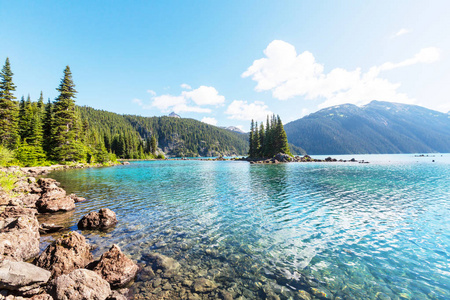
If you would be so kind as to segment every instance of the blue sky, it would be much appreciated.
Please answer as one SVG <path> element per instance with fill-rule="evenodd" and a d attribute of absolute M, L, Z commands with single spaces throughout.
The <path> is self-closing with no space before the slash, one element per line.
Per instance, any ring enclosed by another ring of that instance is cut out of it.
<path fill-rule="evenodd" d="M 55 99 L 65 65 L 70 65 L 78 92 L 77 104 L 124 114 L 159 116 L 175 111 L 183 117 L 193 118 L 221 126 L 235 125 L 248 130 L 250 118 L 263 119 L 267 113 L 279 114 L 285 123 L 328 106 L 349 103 L 363 105 L 375 99 L 416 104 L 444 112 L 450 111 L 450 64 L 449 60 L 450 42 L 450 2 L 445 1 L 83 1 L 0 1 L 0 60 L 2 64 L 9 56 L 17 87 L 16 96 L 29 95 L 36 100 L 42 90 L 45 98 Z"/>

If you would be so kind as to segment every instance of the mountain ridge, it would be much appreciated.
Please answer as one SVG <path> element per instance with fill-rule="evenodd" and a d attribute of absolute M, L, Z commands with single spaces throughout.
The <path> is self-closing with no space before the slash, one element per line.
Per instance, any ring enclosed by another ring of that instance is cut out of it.
<path fill-rule="evenodd" d="M 366 154 L 450 152 L 450 115 L 415 105 L 404 104 L 374 100 L 368 104 L 360 107 L 352 104 L 346 104 L 325 108 L 302 118 L 288 123 L 285 127 L 289 142 L 304 149 L 310 154 Z"/>

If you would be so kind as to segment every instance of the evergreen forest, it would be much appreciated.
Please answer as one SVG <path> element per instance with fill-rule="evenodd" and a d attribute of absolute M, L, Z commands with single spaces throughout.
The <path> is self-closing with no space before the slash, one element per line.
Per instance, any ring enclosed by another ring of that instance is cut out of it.
<path fill-rule="evenodd" d="M 292 156 L 289 146 L 286 133 L 283 126 L 280 116 L 271 115 L 273 117 L 267 116 L 265 127 L 262 121 L 258 127 L 258 122 L 251 121 L 251 128 L 249 136 L 249 158 L 270 158 L 279 153 L 283 153 Z"/>
<path fill-rule="evenodd" d="M 32 166 L 79 162 L 107 164 L 120 158 L 129 159 L 143 159 L 164 158 L 164 153 L 173 156 L 200 156 L 241 155 L 247 152 L 247 135 L 230 131 L 192 119 L 164 117 L 145 117 L 119 114 L 76 105 L 75 101 L 77 93 L 69 65 L 65 68 L 60 84 L 56 89 L 59 95 L 53 102 L 49 98 L 45 103 L 43 92 L 34 102 L 29 95 L 18 100 L 14 94 L 16 87 L 13 81 L 13 74 L 8 57 L 0 73 L 0 165 L 13 165 Z"/>

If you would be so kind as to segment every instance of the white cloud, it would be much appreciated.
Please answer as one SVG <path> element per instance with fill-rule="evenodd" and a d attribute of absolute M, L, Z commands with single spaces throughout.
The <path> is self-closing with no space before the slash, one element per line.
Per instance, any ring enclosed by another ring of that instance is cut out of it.
<path fill-rule="evenodd" d="M 215 118 L 211 117 L 206 117 L 202 118 L 201 122 L 202 122 L 212 125 L 216 126 L 217 124 L 217 120 Z"/>
<path fill-rule="evenodd" d="M 183 89 L 191 90 L 193 88 L 191 86 L 185 83 L 184 83 L 179 86 Z"/>
<path fill-rule="evenodd" d="M 340 68 L 335 68 L 328 73 L 324 73 L 324 66 L 316 62 L 312 53 L 306 51 L 298 55 L 293 45 L 280 40 L 273 40 L 264 51 L 266 57 L 254 61 L 252 65 L 243 73 L 241 77 L 250 77 L 257 82 L 255 91 L 264 91 L 271 90 L 274 97 L 280 100 L 285 100 L 297 96 L 303 96 L 307 99 L 326 99 L 319 106 L 320 108 L 345 103 L 351 103 L 359 105 L 368 103 L 373 99 L 407 103 L 415 103 L 414 99 L 409 98 L 406 94 L 398 92 L 399 83 L 392 83 L 380 77 L 380 72 L 421 63 L 431 63 L 440 59 L 440 49 L 432 47 L 423 49 L 413 57 L 397 63 L 388 62 L 371 68 L 365 73 L 359 68 L 351 71 Z"/>
<path fill-rule="evenodd" d="M 182 92 L 182 94 L 185 98 L 193 100 L 197 105 L 217 105 L 221 104 L 225 102 L 225 97 L 221 95 L 219 95 L 217 90 L 213 87 L 204 86 L 200 86 L 200 87 L 194 90 L 188 92 L 186 91 Z"/>
<path fill-rule="evenodd" d="M 218 94 L 218 92 L 214 87 L 200 86 L 199 88 L 191 91 L 184 91 L 178 96 L 167 94 L 157 96 L 155 92 L 151 90 L 146 91 L 151 94 L 151 100 L 150 104 L 145 104 L 141 99 L 133 99 L 132 102 L 137 104 L 144 109 L 156 108 L 164 112 L 169 112 L 173 111 L 177 113 L 187 112 L 210 113 L 212 109 L 201 107 L 205 105 L 219 105 L 225 102 L 225 97 Z M 180 85 L 187 88 L 187 84 Z"/>
<path fill-rule="evenodd" d="M 251 120 L 253 119 L 257 121 L 261 121 L 266 120 L 266 116 L 273 113 L 267 108 L 269 107 L 263 103 L 265 102 L 256 101 L 250 104 L 246 101 L 238 100 L 234 100 L 228 107 L 224 114 L 231 115 L 227 118 L 231 119 L 246 120 Z"/>
<path fill-rule="evenodd" d="M 392 36 L 392 38 L 393 38 L 406 34 L 412 32 L 408 29 L 403 28 L 401 29 Z"/>

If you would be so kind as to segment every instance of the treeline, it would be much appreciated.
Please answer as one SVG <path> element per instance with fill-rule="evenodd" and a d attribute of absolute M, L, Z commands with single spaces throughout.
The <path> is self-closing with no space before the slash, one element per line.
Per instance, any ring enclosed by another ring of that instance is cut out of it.
<path fill-rule="evenodd" d="M 273 117 L 267 116 L 266 126 L 262 121 L 258 128 L 258 122 L 251 121 L 251 128 L 249 138 L 249 158 L 266 158 L 275 156 L 278 153 L 282 153 L 292 155 L 289 148 L 287 136 L 280 118 L 279 116 L 271 115 Z"/>
<path fill-rule="evenodd" d="M 185 157 L 231 155 L 240 155 L 244 154 L 248 151 L 247 138 L 245 134 L 236 133 L 192 119 L 165 117 L 146 117 L 131 115 L 122 115 L 101 110 L 97 110 L 89 107 L 79 107 L 80 115 L 87 121 L 89 125 L 105 142 L 106 149 L 120 155 L 122 148 L 124 152 L 123 155 L 131 155 L 142 148 L 144 152 L 148 151 L 148 146 L 156 143 L 159 149 L 168 155 L 179 157 Z M 140 147 L 140 141 L 144 142 Z M 123 140 L 127 142 L 121 142 Z"/>
<path fill-rule="evenodd" d="M 45 105 L 42 91 L 37 101 L 32 101 L 29 95 L 26 101 L 23 96 L 19 103 L 14 95 L 16 88 L 13 82 L 13 74 L 8 57 L 0 74 L 0 165 L 19 164 L 26 166 L 46 165 L 58 162 L 63 163 L 72 162 L 105 163 L 116 160 L 116 157 L 125 158 L 154 158 L 157 151 L 156 137 L 149 136 L 147 140 L 143 140 L 134 132 L 121 132 L 114 135 L 104 135 L 95 128 L 90 128 L 88 120 L 81 115 L 79 107 L 75 106 L 76 91 L 69 65 L 65 68 L 63 77 L 58 88 L 59 96 L 51 103 L 50 98 Z"/>

